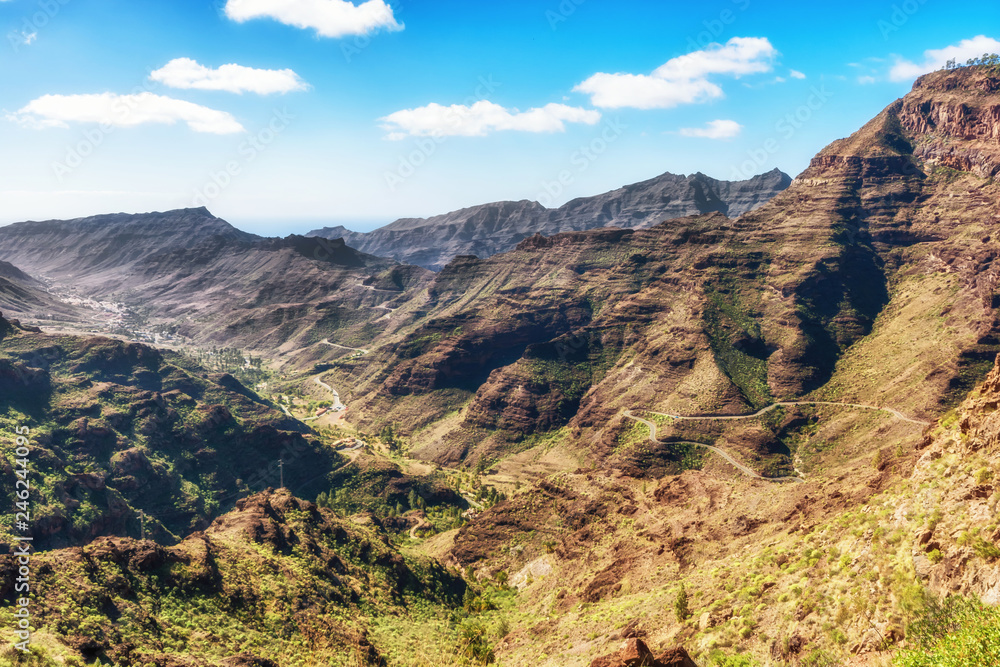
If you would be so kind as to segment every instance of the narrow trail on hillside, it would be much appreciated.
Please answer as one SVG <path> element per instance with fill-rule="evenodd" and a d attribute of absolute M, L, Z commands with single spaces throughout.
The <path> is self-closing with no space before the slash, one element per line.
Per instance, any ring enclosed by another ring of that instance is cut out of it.
<path fill-rule="evenodd" d="M 370 350 L 359 348 L 355 348 L 342 345 L 330 342 L 328 339 L 324 339 L 319 343 L 337 348 L 346 350 L 350 351 L 359 352 L 365 355 L 369 354 Z"/>
<path fill-rule="evenodd" d="M 430 522 L 428 522 L 425 518 L 421 517 L 416 525 L 411 529 L 409 534 L 411 539 L 419 539 L 417 533 L 422 528 L 431 526 Z"/>
<path fill-rule="evenodd" d="M 791 401 L 787 402 L 777 402 L 754 413 L 741 415 L 711 415 L 689 416 L 674 415 L 647 410 L 650 414 L 663 416 L 678 420 L 740 420 L 756 418 L 781 407 L 817 405 L 836 406 L 884 412 L 888 413 L 903 421 L 917 425 L 928 426 L 931 422 L 913 419 L 894 409 L 861 404 L 820 401 Z"/>
<path fill-rule="evenodd" d="M 697 446 L 707 449 L 719 455 L 737 469 L 749 477 L 777 483 L 792 482 L 804 482 L 802 478 L 795 476 L 773 477 L 765 477 L 735 460 L 730 454 L 715 446 L 697 442 L 688 441 L 664 442 L 657 439 L 657 425 L 652 421 L 633 415 L 630 410 L 626 410 L 623 415 L 647 426 L 650 430 L 650 441 L 656 444 L 681 444 Z"/>
<path fill-rule="evenodd" d="M 649 414 L 661 416 L 676 420 L 726 421 L 746 420 L 762 416 L 780 407 L 806 406 L 819 405 L 844 407 L 883 412 L 890 414 L 904 422 L 927 427 L 931 422 L 913 419 L 894 409 L 861 404 L 820 401 L 787 401 L 772 404 L 754 413 L 739 415 L 713 415 L 685 416 L 646 410 Z M 753 478 L 776 482 L 804 481 L 801 477 L 791 476 L 771 478 L 762 476 L 737 461 L 725 451 L 715 446 L 697 442 L 685 441 L 666 443 L 657 439 L 657 425 L 652 421 L 633 415 L 630 410 L 625 410 L 624 416 L 646 425 L 650 430 L 650 441 L 659 444 L 685 444 L 705 448 L 718 454 L 744 474 Z"/>

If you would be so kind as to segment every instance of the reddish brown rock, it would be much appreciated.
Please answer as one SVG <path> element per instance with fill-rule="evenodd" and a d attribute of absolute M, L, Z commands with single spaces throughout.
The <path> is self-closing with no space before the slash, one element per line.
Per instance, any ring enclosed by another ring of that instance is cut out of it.
<path fill-rule="evenodd" d="M 698 667 L 683 647 L 677 646 L 663 653 L 659 657 L 655 657 L 648 647 L 640 638 L 629 638 L 619 651 L 596 659 L 591 663 L 590 667 Z"/>

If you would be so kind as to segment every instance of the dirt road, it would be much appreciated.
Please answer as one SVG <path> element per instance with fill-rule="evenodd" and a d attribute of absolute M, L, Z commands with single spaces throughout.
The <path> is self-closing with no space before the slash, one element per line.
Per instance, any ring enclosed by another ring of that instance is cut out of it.
<path fill-rule="evenodd" d="M 801 482 L 805 480 L 794 476 L 777 477 L 771 478 L 762 476 L 750 468 L 738 462 L 729 454 L 723 450 L 715 446 L 702 443 L 687 441 L 682 441 L 670 443 L 663 443 L 657 439 L 657 425 L 652 421 L 633 415 L 630 410 L 626 410 L 623 415 L 647 426 L 650 430 L 650 440 L 655 443 L 660 444 L 686 444 L 701 447 L 709 450 L 719 455 L 737 469 L 746 475 L 753 478 L 774 482 Z"/>

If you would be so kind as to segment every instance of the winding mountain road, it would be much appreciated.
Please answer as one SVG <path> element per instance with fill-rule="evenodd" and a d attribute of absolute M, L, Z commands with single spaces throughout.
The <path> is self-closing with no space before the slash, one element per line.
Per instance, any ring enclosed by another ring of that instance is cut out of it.
<path fill-rule="evenodd" d="M 716 446 L 690 441 L 680 441 L 667 443 L 657 440 L 657 425 L 652 421 L 633 415 L 630 410 L 626 410 L 623 415 L 647 426 L 650 430 L 650 441 L 657 444 L 683 444 L 701 447 L 716 453 L 740 471 L 749 477 L 778 483 L 787 482 L 803 482 L 802 478 L 794 476 L 774 477 L 764 477 L 748 467 L 740 463 L 729 454 Z"/>
<path fill-rule="evenodd" d="M 761 416 L 780 407 L 818 405 L 836 406 L 885 412 L 890 414 L 903 421 L 914 424 L 924 426 L 930 425 L 930 422 L 913 419 L 892 408 L 885 408 L 861 404 L 831 402 L 825 401 L 793 401 L 789 402 L 778 402 L 762 409 L 755 413 L 742 415 L 718 415 L 684 416 L 648 411 L 649 413 L 668 417 L 677 420 L 739 420 L 750 419 Z"/>
<path fill-rule="evenodd" d="M 359 352 L 365 355 L 369 354 L 369 350 L 365 349 L 357 348 L 350 347 L 337 344 L 331 342 L 327 339 L 323 339 L 319 344 L 325 344 L 337 348 L 346 350 L 351 351 Z"/>
<path fill-rule="evenodd" d="M 424 517 L 420 517 L 417 524 L 411 528 L 409 535 L 411 539 L 419 539 L 417 534 L 421 528 L 432 526 Z"/>
<path fill-rule="evenodd" d="M 646 410 L 650 414 L 667 417 L 676 420 L 697 420 L 730 421 L 752 419 L 766 414 L 780 407 L 826 405 L 884 412 L 892 415 L 902 421 L 922 426 L 929 426 L 930 422 L 911 418 L 894 409 L 861 404 L 820 401 L 787 401 L 772 404 L 754 413 L 742 415 L 716 415 L 684 416 Z M 633 415 L 630 410 L 625 410 L 624 416 L 646 425 L 650 430 L 650 441 L 659 444 L 686 444 L 705 448 L 718 454 L 736 468 L 748 476 L 773 482 L 804 481 L 799 477 L 791 476 L 772 478 L 764 477 L 738 462 L 730 455 L 720 448 L 702 443 L 687 441 L 681 441 L 673 443 L 663 443 L 657 439 L 657 425 L 652 421 Z"/>
<path fill-rule="evenodd" d="M 343 406 L 338 392 L 332 387 L 320 379 L 320 376 L 315 376 L 314 381 L 315 383 L 324 388 L 332 394 L 333 400 L 331 408 L 336 409 Z"/>

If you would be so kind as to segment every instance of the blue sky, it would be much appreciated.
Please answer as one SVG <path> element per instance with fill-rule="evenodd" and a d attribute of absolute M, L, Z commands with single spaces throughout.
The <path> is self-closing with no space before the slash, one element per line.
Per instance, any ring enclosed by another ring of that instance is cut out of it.
<path fill-rule="evenodd" d="M 403 217 L 431 215 L 493 200 L 534 199 L 551 206 L 669 172 L 735 179 L 777 167 L 795 176 L 824 145 L 855 130 L 908 89 L 917 75 L 952 57 L 999 50 L 1000 6 L 989 2 L 965 12 L 939 0 L 894 2 L 782 3 L 757 0 L 712 0 L 694 3 L 617 0 L 513 0 L 490 2 L 411 0 L 350 2 L 338 0 L 0 0 L 0 223 L 121 211 L 137 212 L 203 205 L 245 230 L 281 235 L 339 222 L 360 231 Z"/>

